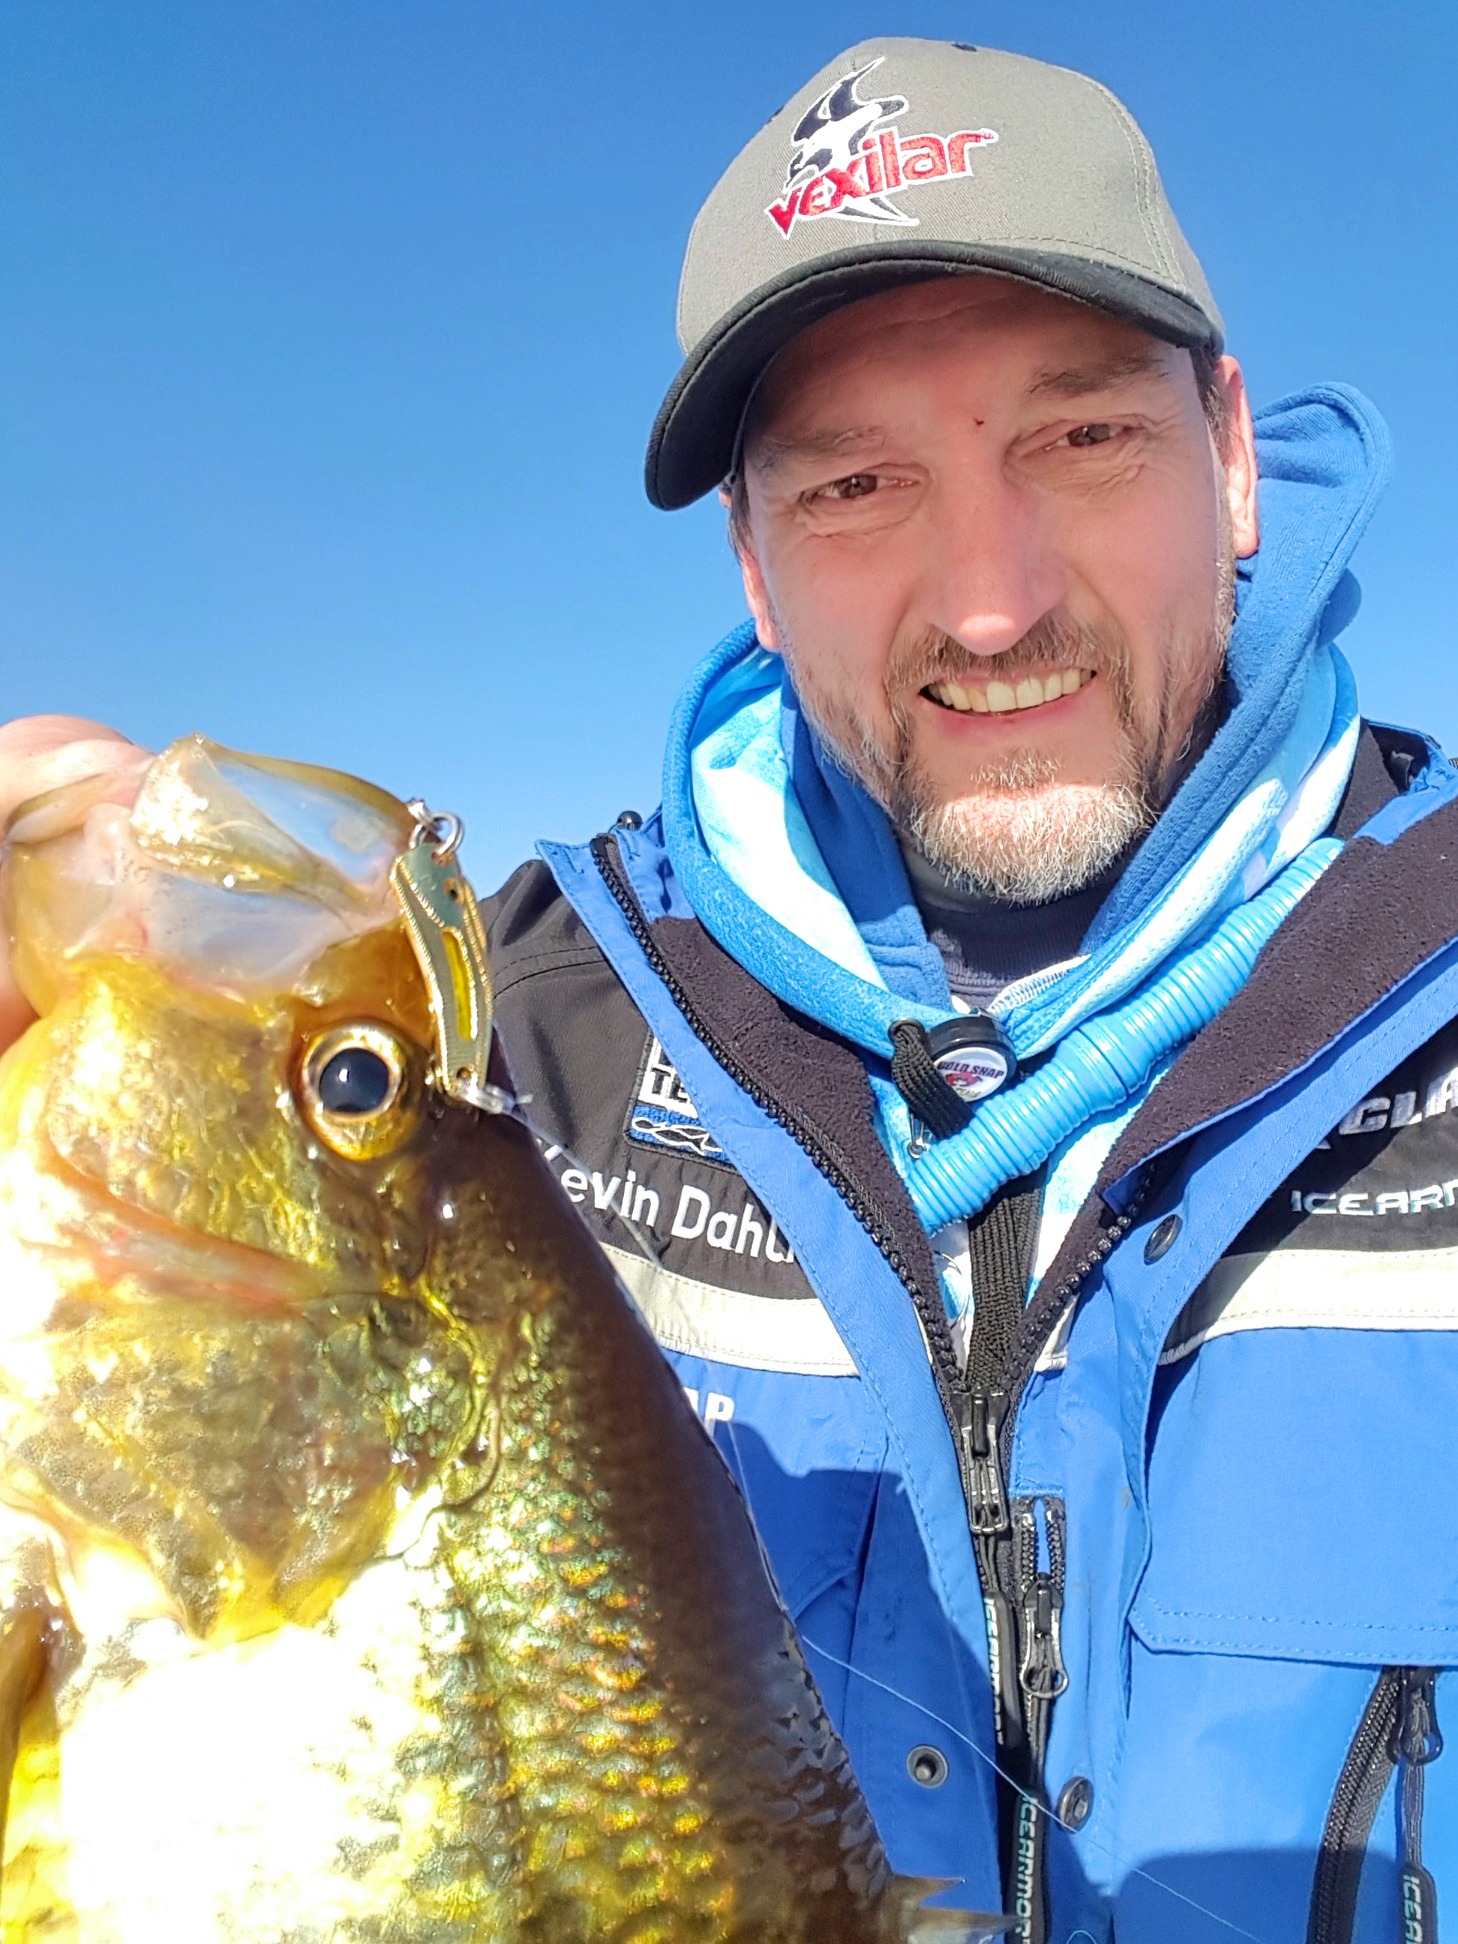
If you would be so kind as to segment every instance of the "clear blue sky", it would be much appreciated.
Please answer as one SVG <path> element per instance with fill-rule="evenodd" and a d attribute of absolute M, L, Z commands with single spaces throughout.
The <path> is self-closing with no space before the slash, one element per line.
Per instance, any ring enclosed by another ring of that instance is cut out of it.
<path fill-rule="evenodd" d="M 801 10 L 781 4 L 548 6 L 457 0 L 0 0 L 0 714 L 51 708 L 97 715 L 154 744 L 195 727 L 232 744 L 341 765 L 465 813 L 476 880 L 493 884 L 542 835 L 575 838 L 656 797 L 661 731 L 684 671 L 742 612 L 717 508 L 662 516 L 640 494 L 642 441 L 677 359 L 671 324 L 680 250 L 697 204 L 740 144 L 822 61 L 870 33 L 922 33 L 1004 46 L 1087 69 L 1123 95 L 1152 137 L 1176 211 L 1205 263 L 1258 401 L 1331 376 L 1361 385 L 1394 425 L 1400 472 L 1359 560 L 1367 602 L 1348 639 L 1369 713 L 1417 722 L 1458 743 L 1452 575 L 1458 382 L 1454 355 L 1458 8 L 1304 0 L 1110 6 L 894 0 Z"/>

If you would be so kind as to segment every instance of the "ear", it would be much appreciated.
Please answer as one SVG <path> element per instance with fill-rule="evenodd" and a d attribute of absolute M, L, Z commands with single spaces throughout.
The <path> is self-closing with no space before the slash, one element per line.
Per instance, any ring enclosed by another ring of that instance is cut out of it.
<path fill-rule="evenodd" d="M 764 578 L 752 546 L 752 538 L 745 523 L 737 529 L 731 517 L 729 538 L 740 568 L 746 601 L 756 625 L 756 633 L 761 646 L 772 652 L 779 652 L 780 648 Z M 719 493 L 720 503 L 728 513 L 732 508 L 732 497 L 728 487 L 721 487 Z"/>
<path fill-rule="evenodd" d="M 1235 359 L 1226 355 L 1217 362 L 1216 378 L 1226 395 L 1226 431 L 1222 450 L 1216 454 L 1223 471 L 1236 557 L 1243 559 L 1252 556 L 1259 547 L 1259 528 L 1257 504 L 1258 467 L 1251 411 L 1241 368 Z"/>

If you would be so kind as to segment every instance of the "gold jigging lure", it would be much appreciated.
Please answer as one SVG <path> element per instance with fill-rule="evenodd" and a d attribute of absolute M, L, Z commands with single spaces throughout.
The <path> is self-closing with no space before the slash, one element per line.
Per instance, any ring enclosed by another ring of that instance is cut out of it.
<path fill-rule="evenodd" d="M 8 1807 L 0 1896 L 3 1944 L 844 1944 L 993 1935 L 998 1923 L 921 1907 L 930 1884 L 895 1878 L 771 1585 L 741 1500 L 670 1372 L 526 1134 L 489 1080 L 490 1000 L 479 915 L 443 822 L 337 773 L 243 757 L 190 738 L 155 760 L 130 810 L 79 783 L 23 806 L 10 828 L 3 890 L 18 979 L 41 1016 L 0 1064 L 0 1798 Z"/>

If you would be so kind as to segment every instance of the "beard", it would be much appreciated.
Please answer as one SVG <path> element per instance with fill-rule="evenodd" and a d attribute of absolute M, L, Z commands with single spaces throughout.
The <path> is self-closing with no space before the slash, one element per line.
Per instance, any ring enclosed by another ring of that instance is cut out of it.
<path fill-rule="evenodd" d="M 1092 627 L 1050 614 L 1001 656 L 978 658 L 944 633 L 925 634 L 893 648 L 883 680 L 889 733 L 815 680 L 780 627 L 781 645 L 802 705 L 830 757 L 860 782 L 886 811 L 903 841 L 913 846 L 954 890 L 1020 905 L 1038 905 L 1080 889 L 1109 871 L 1148 830 L 1209 735 L 1233 610 L 1234 557 L 1226 548 L 1214 614 L 1205 630 L 1164 642 L 1162 691 L 1142 712 L 1138 706 L 1127 642 L 1115 625 Z M 1094 671 L 1109 689 L 1119 734 L 1108 776 L 1096 782 L 1068 781 L 1055 758 L 1030 746 L 969 768 L 955 796 L 947 796 L 915 750 L 913 704 L 928 683 L 1001 680 L 1013 685 L 1030 670 L 1072 667 Z"/>

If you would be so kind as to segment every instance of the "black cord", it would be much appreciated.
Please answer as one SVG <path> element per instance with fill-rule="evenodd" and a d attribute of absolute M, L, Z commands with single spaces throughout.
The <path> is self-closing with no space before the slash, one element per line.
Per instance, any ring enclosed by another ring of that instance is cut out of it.
<path fill-rule="evenodd" d="M 925 1029 L 918 1021 L 909 1019 L 896 1022 L 889 1028 L 894 1050 L 891 1066 L 892 1079 L 915 1119 L 937 1140 L 962 1132 L 972 1119 L 973 1105 L 961 1097 L 936 1066 Z"/>

